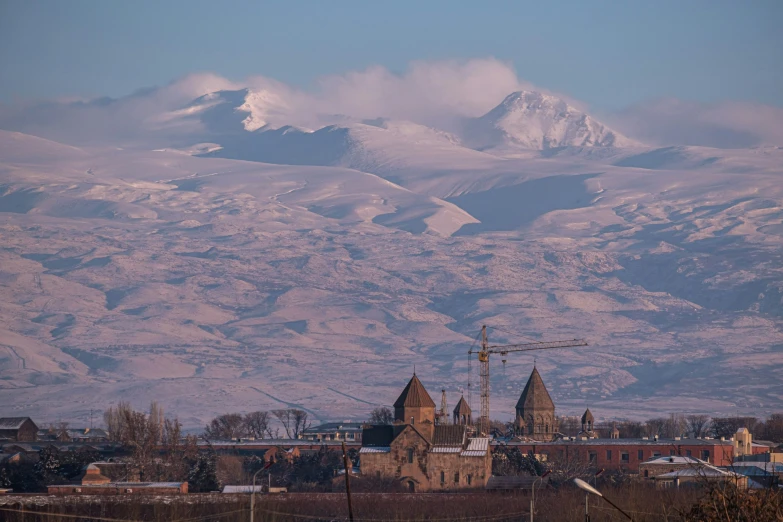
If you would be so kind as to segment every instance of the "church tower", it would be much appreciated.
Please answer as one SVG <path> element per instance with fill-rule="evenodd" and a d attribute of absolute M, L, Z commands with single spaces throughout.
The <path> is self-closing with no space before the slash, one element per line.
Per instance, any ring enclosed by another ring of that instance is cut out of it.
<path fill-rule="evenodd" d="M 457 425 L 461 425 L 472 426 L 472 412 L 468 404 L 465 400 L 463 395 L 459 401 L 453 411 L 453 424 Z"/>
<path fill-rule="evenodd" d="M 404 424 L 411 424 L 423 435 L 429 440 L 433 438 L 435 419 L 435 412 L 436 406 L 421 382 L 415 373 L 399 397 L 394 404 L 394 413 L 395 423 Z"/>
<path fill-rule="evenodd" d="M 558 430 L 558 425 L 555 416 L 555 406 L 549 394 L 537 369 L 534 368 L 516 406 L 515 430 L 517 435 L 529 437 L 541 441 L 553 441 Z"/>

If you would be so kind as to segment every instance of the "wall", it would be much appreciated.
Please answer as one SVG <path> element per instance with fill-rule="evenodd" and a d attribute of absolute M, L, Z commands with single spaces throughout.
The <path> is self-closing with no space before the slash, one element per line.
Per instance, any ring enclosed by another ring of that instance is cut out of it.
<path fill-rule="evenodd" d="M 462 457 L 457 453 L 430 453 L 428 470 L 430 477 L 430 488 L 435 491 L 440 490 L 466 489 L 473 488 L 483 488 L 491 474 L 491 455 L 489 451 L 485 457 Z M 459 481 L 455 483 L 455 473 L 459 473 Z M 445 482 L 441 483 L 441 471 L 444 475 Z M 471 483 L 468 485 L 468 475 L 471 475 Z"/>
<path fill-rule="evenodd" d="M 632 472 L 638 472 L 641 463 L 653 457 L 656 452 L 661 456 L 669 456 L 673 450 L 675 455 L 688 456 L 686 451 L 690 450 L 692 457 L 701 459 L 703 450 L 709 451 L 709 463 L 718 466 L 726 466 L 731 464 L 733 455 L 733 447 L 731 442 L 727 441 L 723 444 L 689 444 L 685 445 L 668 442 L 663 442 L 659 444 L 649 443 L 635 443 L 629 440 L 628 444 L 603 444 L 596 442 L 588 444 L 572 443 L 524 444 L 508 444 L 509 447 L 518 447 L 523 453 L 546 454 L 550 460 L 560 458 L 580 458 L 586 461 L 590 459 L 590 452 L 595 454 L 594 467 L 610 470 L 617 470 L 622 469 Z M 620 456 L 624 452 L 628 453 L 628 462 L 623 462 Z M 611 450 L 611 460 L 606 452 Z M 641 449 L 642 459 L 637 455 Z"/>
<path fill-rule="evenodd" d="M 142 495 L 157 495 L 188 494 L 188 483 L 182 483 L 181 487 L 135 487 L 131 484 L 120 486 L 113 485 L 97 486 L 65 485 L 57 485 L 47 486 L 48 494 L 59 495 L 121 495 L 125 494 Z M 130 494 L 125 490 L 131 489 Z"/>

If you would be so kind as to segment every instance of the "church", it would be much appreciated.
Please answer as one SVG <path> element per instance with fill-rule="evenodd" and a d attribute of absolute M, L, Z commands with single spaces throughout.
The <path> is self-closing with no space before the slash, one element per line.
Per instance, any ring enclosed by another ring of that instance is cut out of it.
<path fill-rule="evenodd" d="M 460 400 L 453 413 L 453 424 L 436 424 L 436 405 L 415 373 L 394 404 L 394 425 L 372 425 L 364 428 L 359 456 L 362 475 L 366 477 L 393 478 L 399 480 L 408 491 L 428 491 L 484 488 L 492 470 L 492 460 L 488 437 L 472 436 L 472 420 L 470 408 L 464 398 Z"/>
<path fill-rule="evenodd" d="M 555 406 L 537 369 L 534 367 L 526 385 L 515 407 L 516 413 L 514 427 L 514 436 L 545 442 L 556 440 L 559 427 L 555 412 Z"/>

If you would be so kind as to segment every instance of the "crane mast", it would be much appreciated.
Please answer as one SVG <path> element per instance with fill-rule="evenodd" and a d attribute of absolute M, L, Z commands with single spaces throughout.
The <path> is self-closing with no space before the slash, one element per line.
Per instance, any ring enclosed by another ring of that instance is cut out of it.
<path fill-rule="evenodd" d="M 475 352 L 472 346 L 469 352 L 469 358 L 476 352 L 479 363 L 480 385 L 480 415 L 477 430 L 479 434 L 488 434 L 489 430 L 490 395 L 489 364 L 489 355 L 494 354 L 499 354 L 504 357 L 509 353 L 514 352 L 522 352 L 587 346 L 587 342 L 582 339 L 537 342 L 517 344 L 499 345 L 490 345 L 488 341 L 487 326 L 483 324 L 481 335 L 481 345 L 479 350 Z M 503 358 L 503 364 L 507 361 Z M 470 391 L 470 381 L 468 385 Z"/>

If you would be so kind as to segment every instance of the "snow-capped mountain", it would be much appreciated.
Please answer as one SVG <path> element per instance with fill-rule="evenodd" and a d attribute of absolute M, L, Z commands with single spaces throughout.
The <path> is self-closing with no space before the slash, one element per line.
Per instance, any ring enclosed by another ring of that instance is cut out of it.
<path fill-rule="evenodd" d="M 216 91 L 199 97 L 179 109 L 162 114 L 155 122 L 167 127 L 173 127 L 197 124 L 199 130 L 209 136 L 234 135 L 257 130 L 283 121 L 291 107 L 281 94 L 268 89 L 252 90 L 246 89 Z"/>
<path fill-rule="evenodd" d="M 633 147 L 639 144 L 595 120 L 558 97 L 533 91 L 519 91 L 509 95 L 496 107 L 483 116 L 468 121 L 464 127 L 463 137 L 465 144 L 477 150 L 510 149 L 524 149 L 543 150 L 561 147 Z"/>

